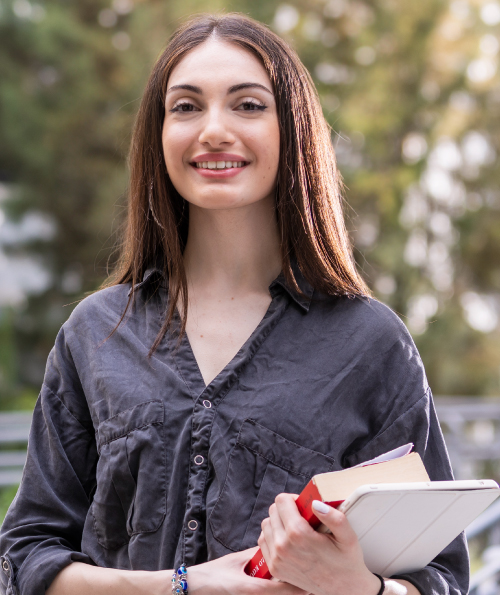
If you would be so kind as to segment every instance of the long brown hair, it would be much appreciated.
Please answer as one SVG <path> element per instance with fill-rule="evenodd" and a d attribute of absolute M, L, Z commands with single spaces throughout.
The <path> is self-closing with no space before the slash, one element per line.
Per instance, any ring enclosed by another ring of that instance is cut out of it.
<path fill-rule="evenodd" d="M 306 280 L 318 291 L 331 295 L 368 295 L 369 291 L 356 270 L 342 211 L 342 184 L 331 141 L 330 129 L 324 118 L 316 90 L 309 74 L 292 48 L 264 25 L 244 15 L 231 13 L 223 15 L 200 15 L 190 20 L 176 30 L 153 68 L 137 116 L 129 155 L 130 177 L 128 220 L 119 263 L 105 286 L 127 283 L 134 285 L 142 280 L 145 270 L 153 264 L 162 268 L 168 281 L 168 306 L 161 330 L 151 349 L 152 354 L 163 338 L 173 318 L 177 303 L 181 300 L 183 314 L 181 336 L 185 330 L 188 302 L 188 293 L 183 254 L 187 239 L 189 210 L 169 178 L 164 160 L 161 135 L 165 111 L 165 100 L 168 78 L 173 69 L 188 52 L 212 37 L 239 45 L 257 57 L 263 65 L 271 81 L 275 96 L 280 133 L 280 152 L 276 192 L 276 213 L 281 242 L 282 269 L 287 283 L 300 293 L 291 265 L 294 257 Z M 135 297 L 132 289 L 126 311 Z"/>

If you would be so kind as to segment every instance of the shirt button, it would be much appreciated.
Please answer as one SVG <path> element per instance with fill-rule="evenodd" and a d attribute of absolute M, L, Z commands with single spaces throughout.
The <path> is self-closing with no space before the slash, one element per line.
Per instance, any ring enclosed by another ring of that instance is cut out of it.
<path fill-rule="evenodd" d="M 194 461 L 196 465 L 201 465 L 204 461 L 204 457 L 200 455 L 196 455 L 198 456 L 195 456 Z"/>
<path fill-rule="evenodd" d="M 212 407 L 212 403 L 208 400 L 204 400 L 203 403 L 204 407 L 208 409 Z"/>
<path fill-rule="evenodd" d="M 188 528 L 194 531 L 195 530 L 196 530 L 198 526 L 198 522 L 195 520 L 190 520 L 188 523 Z"/>
<path fill-rule="evenodd" d="M 5 559 L 2 563 L 2 568 L 4 572 L 8 575 L 10 574 L 10 570 L 8 562 Z"/>

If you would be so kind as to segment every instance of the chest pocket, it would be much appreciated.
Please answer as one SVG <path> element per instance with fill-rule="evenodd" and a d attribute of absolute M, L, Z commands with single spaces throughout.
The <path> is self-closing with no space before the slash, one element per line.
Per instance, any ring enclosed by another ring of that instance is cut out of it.
<path fill-rule="evenodd" d="M 227 548 L 236 551 L 256 546 L 261 530 L 261 522 L 269 515 L 269 508 L 279 493 L 300 493 L 312 476 L 318 473 L 331 471 L 335 463 L 334 459 L 323 454 L 298 445 L 262 426 L 251 419 L 246 419 L 243 423 L 229 459 L 227 474 L 220 493 L 209 519 L 210 528 L 215 538 Z"/>
<path fill-rule="evenodd" d="M 149 401 L 126 410 L 106 420 L 99 425 L 97 440 L 99 451 L 99 458 L 96 471 L 97 483 L 91 510 L 94 520 L 94 527 L 98 542 L 107 549 L 116 549 L 127 543 L 133 535 L 157 531 L 164 519 L 166 511 L 166 480 L 165 447 L 163 436 L 164 409 L 162 401 Z"/>

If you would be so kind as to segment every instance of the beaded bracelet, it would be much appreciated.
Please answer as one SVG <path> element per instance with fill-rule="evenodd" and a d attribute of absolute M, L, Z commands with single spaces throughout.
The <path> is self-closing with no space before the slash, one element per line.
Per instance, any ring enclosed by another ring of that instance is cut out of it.
<path fill-rule="evenodd" d="M 183 563 L 172 575 L 172 595 L 188 595 L 187 571 L 186 567 Z"/>

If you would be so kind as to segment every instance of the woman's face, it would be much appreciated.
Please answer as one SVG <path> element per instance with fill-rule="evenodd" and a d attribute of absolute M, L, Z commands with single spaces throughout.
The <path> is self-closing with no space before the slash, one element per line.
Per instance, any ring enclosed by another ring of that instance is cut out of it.
<path fill-rule="evenodd" d="M 162 139 L 166 167 L 172 182 L 181 196 L 194 205 L 209 209 L 227 209 L 251 204 L 274 195 L 279 159 L 279 129 L 275 101 L 269 77 L 260 62 L 248 51 L 233 44 L 213 39 L 205 42 L 188 53 L 173 70 L 168 81 Z"/>

